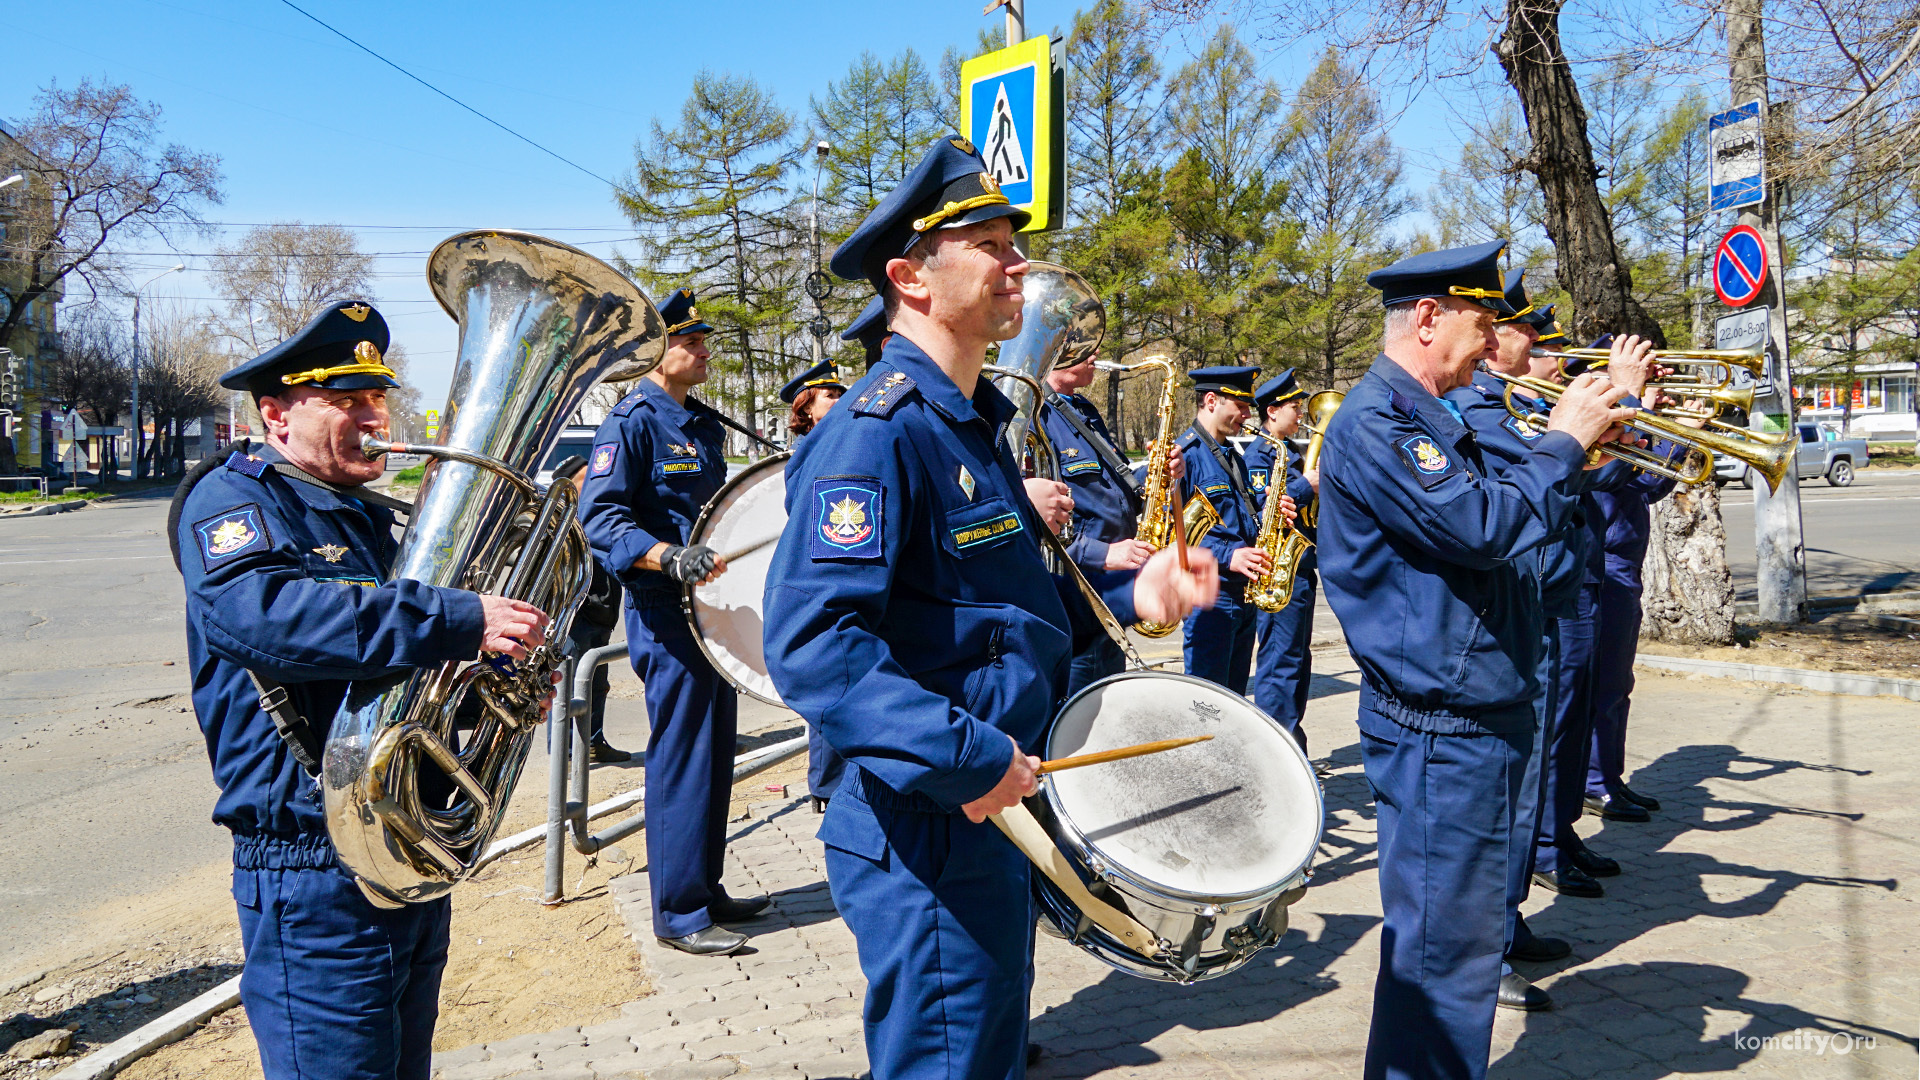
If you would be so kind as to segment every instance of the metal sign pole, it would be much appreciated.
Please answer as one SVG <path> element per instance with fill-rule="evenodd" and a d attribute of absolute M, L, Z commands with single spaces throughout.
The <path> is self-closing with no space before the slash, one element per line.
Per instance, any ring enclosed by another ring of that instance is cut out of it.
<path fill-rule="evenodd" d="M 1025 40 L 1024 0 L 1005 0 L 1005 21 L 1006 47 L 1011 47 Z M 1026 233 L 1015 232 L 1013 240 L 1017 250 L 1024 256 L 1030 253 L 1030 239 Z"/>
<path fill-rule="evenodd" d="M 1806 590 L 1802 521 L 1796 466 L 1788 470 L 1778 490 L 1770 492 L 1764 483 L 1754 483 L 1758 617 L 1769 624 L 1791 624 L 1805 621 Z M 1741 208 L 1738 221 L 1759 231 L 1767 250 L 1766 280 L 1745 310 L 1763 306 L 1767 311 L 1768 375 L 1754 402 L 1751 424 L 1768 431 L 1796 431 L 1781 248 L 1778 231 L 1778 194 L 1773 183 L 1765 183 L 1761 202 Z M 1732 90 L 1735 102 L 1759 100 L 1763 131 L 1767 108 L 1767 84 L 1760 0 L 1732 0 L 1727 11 Z"/>

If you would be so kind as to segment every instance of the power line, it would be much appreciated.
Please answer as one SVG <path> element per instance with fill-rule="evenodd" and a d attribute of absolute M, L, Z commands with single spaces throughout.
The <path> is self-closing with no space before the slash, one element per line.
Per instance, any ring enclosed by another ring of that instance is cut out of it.
<path fill-rule="evenodd" d="M 281 0 L 285 5 L 364 52 L 416 82 L 492 125 L 550 156 L 597 180 L 611 188 L 615 186 L 612 182 L 512 129 L 440 89 L 315 16 L 289 0 Z"/>

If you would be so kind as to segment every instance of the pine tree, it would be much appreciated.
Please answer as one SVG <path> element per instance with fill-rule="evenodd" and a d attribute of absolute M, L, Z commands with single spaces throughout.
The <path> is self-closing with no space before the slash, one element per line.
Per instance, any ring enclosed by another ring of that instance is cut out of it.
<path fill-rule="evenodd" d="M 1303 381 L 1319 389 L 1341 386 L 1362 374 L 1377 352 L 1381 323 L 1378 295 L 1364 280 L 1371 269 L 1392 262 L 1399 254 L 1388 238 L 1395 222 L 1413 207 L 1401 186 L 1401 157 L 1386 129 L 1378 98 L 1330 49 L 1301 87 L 1289 117 L 1293 139 L 1289 175 L 1290 213 L 1301 223 L 1300 249 L 1290 268 L 1295 293 L 1288 310 L 1288 350 L 1304 366 Z"/>
<path fill-rule="evenodd" d="M 635 173 L 617 192 L 618 205 L 644 234 L 642 284 L 660 293 L 684 285 L 698 288 L 701 317 L 714 326 L 715 367 L 723 376 L 739 375 L 739 408 L 750 417 L 759 414 L 760 371 L 783 355 L 782 342 L 794 322 L 797 293 L 787 264 L 793 259 L 792 201 L 785 185 L 801 149 L 792 143 L 793 120 L 753 78 L 702 71 L 697 77 L 675 128 L 654 121 L 647 144 L 637 148 Z M 711 398 L 729 397 L 725 378 Z"/>

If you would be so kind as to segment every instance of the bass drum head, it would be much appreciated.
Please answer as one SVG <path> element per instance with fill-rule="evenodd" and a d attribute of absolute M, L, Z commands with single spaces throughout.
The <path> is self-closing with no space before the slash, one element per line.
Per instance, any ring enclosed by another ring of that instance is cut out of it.
<path fill-rule="evenodd" d="M 1049 800 L 1061 825 L 1115 871 L 1156 891 L 1215 904 L 1269 893 L 1292 883 L 1308 866 L 1318 846 L 1323 820 L 1321 793 L 1311 765 L 1291 735 L 1244 698 L 1210 682 L 1169 672 L 1132 672 L 1109 677 L 1086 688 L 1063 707 L 1048 737 L 1048 759 L 1118 748 L 1149 741 L 1209 734 L 1211 741 L 1129 759 L 1049 774 Z"/>
<path fill-rule="evenodd" d="M 785 706 L 768 674 L 763 641 L 763 598 L 768 571 L 787 520 L 784 470 L 790 454 L 781 453 L 754 463 L 728 481 L 703 510 L 689 536 L 689 544 L 704 544 L 722 555 L 754 549 L 730 561 L 726 572 L 713 582 L 693 588 L 683 604 L 697 642 L 718 671 L 739 690 L 770 705 Z"/>

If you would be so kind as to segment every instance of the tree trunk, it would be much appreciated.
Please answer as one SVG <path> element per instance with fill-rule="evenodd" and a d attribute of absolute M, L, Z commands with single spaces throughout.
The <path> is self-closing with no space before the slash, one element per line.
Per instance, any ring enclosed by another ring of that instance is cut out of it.
<path fill-rule="evenodd" d="M 1506 29 L 1494 50 L 1521 104 L 1533 145 L 1520 166 L 1538 178 L 1544 201 L 1547 230 L 1556 248 L 1559 282 L 1570 294 L 1575 315 L 1572 334 L 1586 340 L 1604 333 L 1636 334 L 1664 348 L 1666 341 L 1660 325 L 1632 296 L 1630 271 L 1622 262 L 1610 215 L 1597 186 L 1599 172 L 1586 131 L 1587 117 L 1573 72 L 1562 48 L 1557 22 L 1563 0 L 1508 0 Z M 1711 482 L 1654 503 L 1646 567 L 1642 635 L 1650 639 L 1729 644 L 1733 641 L 1732 586 L 1718 495 Z"/>
<path fill-rule="evenodd" d="M 1712 482 L 1692 487 L 1682 486 L 1652 507 L 1652 529 L 1644 571 L 1642 638 L 1684 645 L 1726 645 L 1734 638 L 1734 594 L 1725 559 L 1726 536 L 1721 518 L 1718 488 Z"/>

